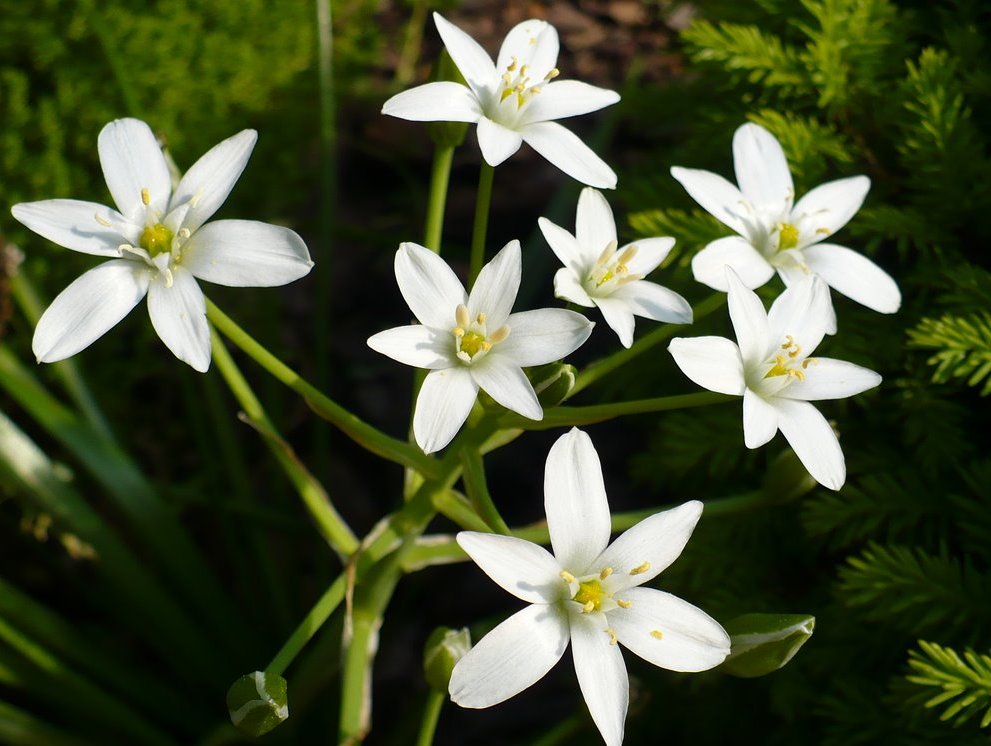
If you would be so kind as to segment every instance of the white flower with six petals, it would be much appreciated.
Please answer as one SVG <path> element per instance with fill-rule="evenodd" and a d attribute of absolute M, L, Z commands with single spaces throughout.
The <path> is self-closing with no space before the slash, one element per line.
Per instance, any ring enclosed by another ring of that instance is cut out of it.
<path fill-rule="evenodd" d="M 511 241 L 481 269 L 469 295 L 447 263 L 432 251 L 413 243 L 403 243 L 395 255 L 395 272 L 400 291 L 420 324 L 392 328 L 369 337 L 369 347 L 402 363 L 430 370 L 423 382 L 414 410 L 413 429 L 416 442 L 427 454 L 439 450 L 451 441 L 466 419 L 481 388 L 502 406 L 530 419 L 541 420 L 544 414 L 534 391 L 522 368 L 557 361 L 577 349 L 589 336 L 594 324 L 580 314 L 562 309 L 545 309 L 511 313 L 521 281 L 521 254 L 519 241 Z"/>
<path fill-rule="evenodd" d="M 752 450 L 769 442 L 780 429 L 808 472 L 821 484 L 836 491 L 844 484 L 846 472 L 844 457 L 834 430 L 810 401 L 846 398 L 879 385 L 882 377 L 875 372 L 842 360 L 809 356 L 822 340 L 832 317 L 828 289 L 823 281 L 814 275 L 790 287 L 775 300 L 768 314 L 757 295 L 746 287 L 733 270 L 725 268 L 729 310 L 738 343 L 721 337 L 674 338 L 668 348 L 684 374 L 701 387 L 721 393 L 743 396 L 743 422 L 745 445 Z"/>
<path fill-rule="evenodd" d="M 668 237 L 645 238 L 619 248 L 613 214 L 603 194 L 587 186 L 582 192 L 578 201 L 575 236 L 543 217 L 538 220 L 542 233 L 556 255 L 565 266 L 554 275 L 555 296 L 586 307 L 597 306 L 624 346 L 628 348 L 633 343 L 634 315 L 668 323 L 685 324 L 692 322 L 692 308 L 683 297 L 666 288 L 643 279 L 663 261 L 675 243 L 675 239 Z"/>
<path fill-rule="evenodd" d="M 554 165 L 580 182 L 603 188 L 615 188 L 616 174 L 573 133 L 553 120 L 589 113 L 619 101 L 619 95 L 613 91 L 570 80 L 556 81 L 559 44 L 557 30 L 545 21 L 533 19 L 518 24 L 506 36 L 495 64 L 485 50 L 471 37 L 435 12 L 434 21 L 446 48 L 468 85 L 447 81 L 429 83 L 395 95 L 384 104 L 382 113 L 411 121 L 447 121 L 477 123 L 477 139 L 485 161 L 491 166 L 497 166 L 516 152 L 524 141 Z"/>
<path fill-rule="evenodd" d="M 213 147 L 188 170 L 173 191 L 171 173 L 158 143 L 147 123 L 131 118 L 111 121 L 99 133 L 98 147 L 103 173 L 118 211 L 99 204 L 69 199 L 54 199 L 13 205 L 12 215 L 29 229 L 65 248 L 112 259 L 83 274 L 58 295 L 39 320 L 31 346 L 39 362 L 53 362 L 77 354 L 114 326 L 147 295 L 149 314 L 157 334 L 176 356 L 201 373 L 209 368 L 211 355 L 204 296 L 195 279 L 236 287 L 284 285 L 307 274 L 313 265 L 303 240 L 291 229 L 255 221 L 221 220 L 205 224 L 226 199 L 245 166 L 258 136 L 254 130 L 245 130 Z"/>
<path fill-rule="evenodd" d="M 900 291 L 892 278 L 869 259 L 851 249 L 824 241 L 847 223 L 861 206 L 871 185 L 867 176 L 848 177 L 817 186 L 794 204 L 794 187 L 785 155 L 777 139 L 763 127 L 749 122 L 736 129 L 733 140 L 734 165 L 739 188 L 717 174 L 702 170 L 673 167 L 671 173 L 701 206 L 739 235 L 714 240 L 693 258 L 692 265 L 695 279 L 717 290 L 727 291 L 724 266 L 732 267 L 746 287 L 753 289 L 763 285 L 777 272 L 788 286 L 811 274 L 819 275 L 831 288 L 867 307 L 883 313 L 894 313 L 901 305 Z M 826 332 L 835 333 L 835 318 Z"/>
<path fill-rule="evenodd" d="M 463 707 L 485 708 L 511 698 L 543 677 L 562 657 L 570 641 L 576 674 L 590 713 L 607 746 L 622 744 L 629 694 L 628 676 L 619 643 L 648 662 L 669 670 L 688 672 L 704 671 L 720 664 L 730 652 L 730 640 L 723 627 L 700 609 L 670 594 L 642 586 L 674 562 L 681 553 L 701 515 L 703 505 L 696 500 L 649 517 L 610 542 L 610 514 L 598 457 L 587 433 L 574 429 L 557 440 L 548 455 L 545 472 L 545 507 L 553 554 L 533 543 L 513 537 L 461 531 L 456 540 L 476 564 L 501 587 L 529 605 L 490 631 L 455 665 L 449 687 L 452 700 Z"/>

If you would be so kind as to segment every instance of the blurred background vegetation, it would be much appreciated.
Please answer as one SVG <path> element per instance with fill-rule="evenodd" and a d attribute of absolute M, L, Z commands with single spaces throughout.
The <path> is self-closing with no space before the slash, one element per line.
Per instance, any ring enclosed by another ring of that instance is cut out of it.
<path fill-rule="evenodd" d="M 693 253 L 726 230 L 701 212 L 667 173 L 673 164 L 731 174 L 731 132 L 747 119 L 763 124 L 783 141 L 800 194 L 823 181 L 864 172 L 873 179 L 870 195 L 839 241 L 868 254 L 896 277 L 906 300 L 900 314 L 882 317 L 835 295 L 841 331 L 822 351 L 881 371 L 881 389 L 823 408 L 841 432 L 850 478 L 839 494 L 819 488 L 794 501 L 768 478 L 784 441 L 752 453 L 743 447 L 738 405 L 639 417 L 588 428 L 602 456 L 613 511 L 765 491 L 765 508 L 703 520 L 684 556 L 661 583 L 724 621 L 753 610 L 815 614 L 816 635 L 786 668 L 759 680 L 664 672 L 627 656 L 634 683 L 627 744 L 740 741 L 767 744 L 986 743 L 991 701 L 991 462 L 986 445 L 991 368 L 990 178 L 991 13 L 981 0 L 703 0 L 693 3 L 662 0 L 332 2 L 332 105 L 321 110 L 317 11 L 313 3 L 184 0 L 0 0 L 0 639 L 0 744 L 237 744 L 223 697 L 235 677 L 263 667 L 340 568 L 256 433 L 236 419 L 238 407 L 215 371 L 201 377 L 173 359 L 138 312 L 69 363 L 35 367 L 29 345 L 37 310 L 93 261 L 33 236 L 8 217 L 11 203 L 56 197 L 107 201 L 94 143 L 105 122 L 127 114 L 148 120 L 182 169 L 219 140 L 249 126 L 261 133 L 252 161 L 220 214 L 288 224 L 305 236 L 320 270 L 288 289 L 208 293 L 267 346 L 346 406 L 394 435 L 406 430 L 409 372 L 366 349 L 365 337 L 406 317 L 390 268 L 399 240 L 420 240 L 431 149 L 425 128 L 377 114 L 387 95 L 427 78 L 440 47 L 427 10 L 441 10 L 493 52 L 507 29 L 529 16 L 547 17 L 562 33 L 562 74 L 620 90 L 621 104 L 572 124 L 619 172 L 619 190 L 610 196 L 624 236 L 674 235 L 678 246 L 656 278 L 696 303 L 709 297 L 687 268 Z M 400 585 L 382 631 L 372 744 L 410 744 L 426 691 L 420 668 L 420 650 L 433 626 L 494 623 L 514 607 L 473 566 L 457 565 L 410 575 Z M 301 403 L 245 360 L 242 366 L 278 426 L 359 534 L 401 502 L 401 469 L 381 465 L 312 417 Z M 570 227 L 579 188 L 525 148 L 497 173 L 489 249 L 523 239 L 526 267 L 521 307 L 549 302 L 555 261 L 535 230 L 538 215 Z M 444 709 L 437 744 L 583 744 L 597 742 L 567 661 L 529 693 L 487 712 Z M 336 729 L 340 612 L 288 672 L 291 718 L 264 741 L 288 744 L 325 743 Z M 512 526 L 542 517 L 541 470 L 554 432 L 529 435 L 487 458 L 492 493 Z M 582 393 L 575 403 L 605 402 L 693 390 L 659 348 Z M 471 135 L 455 156 L 444 255 L 464 266 L 479 155 Z M 716 311 L 687 333 L 731 335 L 724 311 Z M 601 324 L 578 365 L 610 351 L 615 341 Z"/>

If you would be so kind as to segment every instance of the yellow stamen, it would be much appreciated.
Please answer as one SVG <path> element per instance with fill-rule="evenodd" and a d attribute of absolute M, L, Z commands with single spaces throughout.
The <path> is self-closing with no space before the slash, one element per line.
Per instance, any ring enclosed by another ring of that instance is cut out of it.
<path fill-rule="evenodd" d="M 503 325 L 489 336 L 489 340 L 494 344 L 504 341 L 509 335 L 511 328 L 507 325 Z"/>
<path fill-rule="evenodd" d="M 607 567 L 601 571 L 599 576 L 601 580 L 605 580 L 613 573 L 613 569 L 611 567 Z"/>
<path fill-rule="evenodd" d="M 512 95 L 513 91 L 511 88 L 507 87 L 502 92 L 500 98 L 500 104 L 504 101 L 510 96 Z"/>
<path fill-rule="evenodd" d="M 652 564 L 648 561 L 630 570 L 629 574 L 633 576 L 645 573 L 650 570 Z"/>
<path fill-rule="evenodd" d="M 652 630 L 650 633 L 651 637 L 655 639 L 659 640 L 663 639 L 663 633 L 659 630 Z"/>
<path fill-rule="evenodd" d="M 544 80 L 549 81 L 553 79 L 558 76 L 560 72 L 557 68 L 553 68 L 545 76 Z"/>
<path fill-rule="evenodd" d="M 619 599 L 615 599 L 618 606 L 624 609 L 632 608 L 633 605 L 631 601 L 623 600 Z"/>
<path fill-rule="evenodd" d="M 590 600 L 584 604 L 583 609 L 583 613 L 591 613 L 595 608 L 595 602 Z"/>
<path fill-rule="evenodd" d="M 456 322 L 458 327 L 464 328 L 470 326 L 470 320 L 467 307 L 460 303 L 456 308 L 455 315 Z"/>
<path fill-rule="evenodd" d="M 105 227 L 112 227 L 112 223 L 110 221 L 98 214 L 94 215 L 96 222 Z"/>
<path fill-rule="evenodd" d="M 823 227 L 821 227 L 816 229 L 815 233 L 819 234 L 828 235 L 831 233 L 830 229 Z"/>
<path fill-rule="evenodd" d="M 570 573 L 566 571 L 561 571 L 560 576 L 566 582 L 570 584 L 576 582 L 575 576 Z"/>
<path fill-rule="evenodd" d="M 150 191 L 146 188 L 142 188 L 140 193 L 142 202 L 145 206 L 149 205 L 151 200 Z"/>
<path fill-rule="evenodd" d="M 610 637 L 610 645 L 615 645 L 619 642 L 616 634 L 614 630 L 608 627 L 605 631 Z"/>
<path fill-rule="evenodd" d="M 479 312 L 476 318 L 477 322 L 477 323 L 481 325 L 486 323 L 486 314 L 483 312 Z"/>
<path fill-rule="evenodd" d="M 512 72 L 516 70 L 518 63 L 518 59 L 515 55 L 511 59 L 511 64 L 507 68 L 508 72 Z"/>

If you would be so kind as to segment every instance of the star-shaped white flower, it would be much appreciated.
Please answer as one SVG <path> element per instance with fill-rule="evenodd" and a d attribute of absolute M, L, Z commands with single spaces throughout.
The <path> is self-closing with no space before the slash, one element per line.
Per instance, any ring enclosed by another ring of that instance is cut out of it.
<path fill-rule="evenodd" d="M 837 491 L 845 481 L 845 460 L 835 432 L 810 401 L 846 398 L 879 385 L 882 377 L 873 371 L 845 361 L 810 356 L 821 341 L 832 318 L 828 287 L 814 275 L 786 289 L 774 302 L 768 314 L 754 291 L 748 290 L 734 272 L 727 268 L 728 306 L 738 345 L 723 337 L 674 338 L 668 348 L 685 375 L 703 388 L 722 393 L 743 396 L 743 426 L 746 447 L 756 449 L 771 440 L 779 428 L 807 470 L 820 484 Z"/>
<path fill-rule="evenodd" d="M 543 217 L 538 221 L 542 233 L 556 255 L 565 266 L 554 275 L 555 296 L 586 307 L 597 306 L 624 346 L 632 345 L 635 315 L 663 322 L 683 324 L 692 322 L 692 308 L 683 297 L 666 288 L 642 279 L 663 261 L 675 243 L 675 239 L 668 237 L 645 238 L 618 248 L 617 234 L 612 211 L 602 194 L 588 186 L 581 192 L 577 209 L 575 236 Z"/>
<path fill-rule="evenodd" d="M 794 204 L 795 192 L 785 155 L 777 139 L 763 127 L 750 123 L 738 127 L 733 139 L 734 165 L 739 188 L 715 173 L 673 166 L 671 173 L 703 208 L 738 234 L 711 242 L 693 258 L 692 267 L 696 280 L 720 291 L 727 291 L 724 266 L 732 267 L 746 287 L 753 289 L 764 284 L 777 272 L 788 286 L 811 274 L 819 275 L 832 289 L 882 314 L 896 312 L 902 300 L 895 280 L 870 260 L 848 248 L 823 241 L 845 225 L 861 206 L 871 185 L 867 176 L 854 176 L 819 185 Z M 835 333 L 835 321 L 827 332 Z"/>
<path fill-rule="evenodd" d="M 524 141 L 554 165 L 580 182 L 603 188 L 615 188 L 616 174 L 573 133 L 553 120 L 589 113 L 620 101 L 616 92 L 572 80 L 556 81 L 559 44 L 557 30 L 545 21 L 533 19 L 518 24 L 506 36 L 495 64 L 484 49 L 471 37 L 435 12 L 434 21 L 446 48 L 468 85 L 451 82 L 428 83 L 393 96 L 383 105 L 383 114 L 414 121 L 451 121 L 477 123 L 477 139 L 484 158 L 490 166 L 497 166 L 516 152 Z"/>
<path fill-rule="evenodd" d="M 65 248 L 112 259 L 83 274 L 58 295 L 39 320 L 31 346 L 39 362 L 53 362 L 75 355 L 108 331 L 147 295 L 150 320 L 161 339 L 178 358 L 200 372 L 208 370 L 211 357 L 205 300 L 195 278 L 229 286 L 280 286 L 306 275 L 313 265 L 303 240 L 291 229 L 254 221 L 222 220 L 204 224 L 226 199 L 245 166 L 258 136 L 254 130 L 245 130 L 213 147 L 188 170 L 174 190 L 168 165 L 150 128 L 143 121 L 127 118 L 108 123 L 99 134 L 98 147 L 103 173 L 118 211 L 99 204 L 69 199 L 54 199 L 13 205 L 12 215 L 31 230 Z"/>
<path fill-rule="evenodd" d="M 648 662 L 672 671 L 697 672 L 719 665 L 730 652 L 730 639 L 722 627 L 700 609 L 668 593 L 641 587 L 673 563 L 682 552 L 703 510 L 698 500 L 648 517 L 609 544 L 610 516 L 599 459 L 588 435 L 574 428 L 556 441 L 548 456 L 545 473 L 545 506 L 553 553 L 519 538 L 472 532 L 459 533 L 456 540 L 473 561 L 504 590 L 531 604 L 493 629 L 456 664 L 448 687 L 453 701 L 465 708 L 486 708 L 510 698 L 540 680 L 564 654 L 570 639 L 576 673 L 586 704 L 606 744 L 616 746 L 622 743 L 629 696 L 627 670 L 617 642 Z"/>
<path fill-rule="evenodd" d="M 580 314 L 562 309 L 542 309 L 511 314 L 521 280 L 521 254 L 519 241 L 511 241 L 482 269 L 469 295 L 447 263 L 432 251 L 413 243 L 403 243 L 395 255 L 395 272 L 400 291 L 420 324 L 394 328 L 368 338 L 369 347 L 402 363 L 430 370 L 419 392 L 413 418 L 414 439 L 428 454 L 446 446 L 464 423 L 481 388 L 501 405 L 530 419 L 541 420 L 544 414 L 534 391 L 522 368 L 557 361 L 577 349 L 589 336 L 594 324 Z"/>

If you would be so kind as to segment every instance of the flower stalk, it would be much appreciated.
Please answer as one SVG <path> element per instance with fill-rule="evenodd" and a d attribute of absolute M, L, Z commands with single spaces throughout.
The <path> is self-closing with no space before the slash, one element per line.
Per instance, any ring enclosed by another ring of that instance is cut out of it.
<path fill-rule="evenodd" d="M 484 255 L 494 176 L 494 167 L 483 161 L 480 170 L 473 225 L 469 271 L 469 288 L 472 287 L 484 263 Z"/>

